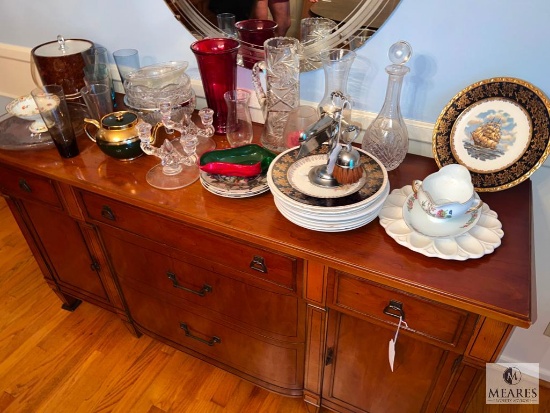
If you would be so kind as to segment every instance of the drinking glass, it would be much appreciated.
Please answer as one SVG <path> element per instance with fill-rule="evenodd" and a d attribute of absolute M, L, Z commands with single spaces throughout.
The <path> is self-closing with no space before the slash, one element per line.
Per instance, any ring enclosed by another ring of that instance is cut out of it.
<path fill-rule="evenodd" d="M 228 141 L 231 147 L 236 147 L 251 143 L 253 138 L 253 131 L 250 111 L 249 106 L 250 94 L 247 90 L 237 89 L 237 90 L 228 91 L 224 95 L 228 110 L 226 132 Z"/>
<path fill-rule="evenodd" d="M 124 85 L 124 81 L 127 74 L 140 68 L 139 54 L 138 50 L 134 49 L 120 49 L 113 52 L 113 57 L 117 66 L 118 71 L 121 79 L 122 84 Z"/>
<path fill-rule="evenodd" d="M 108 71 L 108 67 L 104 64 L 100 64 L 94 65 L 90 64 L 85 66 L 83 70 L 84 74 L 84 81 L 86 85 L 101 83 L 104 84 L 110 88 L 111 86 L 111 80 L 110 75 Z"/>
<path fill-rule="evenodd" d="M 314 42 L 322 39 L 329 35 L 337 27 L 337 23 L 334 21 L 326 18 L 318 17 L 313 17 L 309 18 L 305 18 L 301 20 L 301 24 L 300 39 L 302 43 Z"/>
<path fill-rule="evenodd" d="M 46 85 L 35 89 L 30 93 L 35 101 L 42 118 L 60 155 L 65 158 L 71 158 L 79 154 L 75 133 L 74 132 L 66 99 L 62 86 L 58 85 Z"/>
<path fill-rule="evenodd" d="M 110 67 L 108 51 L 105 47 L 95 46 L 82 52 L 81 53 L 83 58 L 86 66 L 92 66 L 97 68 L 92 72 L 96 73 L 102 73 L 107 75 L 113 101 L 115 98 L 115 94 Z M 105 69 L 97 67 L 101 65 L 105 65 Z M 85 74 L 86 72 L 86 67 L 85 68 Z"/>
<path fill-rule="evenodd" d="M 113 103 L 111 97 L 111 90 L 106 84 L 96 84 L 92 83 L 84 87 L 80 91 L 85 103 L 91 117 L 99 121 L 106 115 L 113 112 Z"/>
<path fill-rule="evenodd" d="M 308 105 L 299 105 L 291 111 L 284 130 L 284 140 L 287 148 L 291 148 L 300 145 L 300 136 L 307 128 L 315 123 L 319 118 L 319 114 L 316 108 Z"/>
<path fill-rule="evenodd" d="M 190 46 L 196 58 L 203 86 L 208 107 L 214 110 L 214 126 L 216 133 L 226 134 L 227 110 L 227 106 L 224 99 L 225 92 L 234 90 L 236 85 L 236 79 L 237 67 L 236 63 L 239 44 L 237 40 L 229 38 L 208 38 L 196 41 Z"/>
<path fill-rule="evenodd" d="M 239 39 L 252 45 L 252 46 L 243 50 L 242 53 L 243 65 L 250 70 L 256 62 L 263 60 L 265 55 L 262 46 L 266 40 L 275 37 L 275 31 L 278 26 L 276 22 L 271 20 L 253 19 L 238 21 L 235 25 Z"/>
<path fill-rule="evenodd" d="M 270 38 L 275 37 L 275 31 L 278 26 L 276 22 L 271 20 L 253 19 L 243 20 L 236 23 L 236 28 L 239 38 L 244 41 L 261 47 L 265 41 Z"/>
<path fill-rule="evenodd" d="M 218 28 L 228 36 L 233 38 L 237 36 L 235 24 L 235 15 L 231 13 L 221 13 L 217 14 L 217 18 Z"/>
<path fill-rule="evenodd" d="M 108 52 L 105 47 L 94 46 L 82 52 L 82 56 L 86 65 L 91 65 L 102 64 L 109 65 Z"/>

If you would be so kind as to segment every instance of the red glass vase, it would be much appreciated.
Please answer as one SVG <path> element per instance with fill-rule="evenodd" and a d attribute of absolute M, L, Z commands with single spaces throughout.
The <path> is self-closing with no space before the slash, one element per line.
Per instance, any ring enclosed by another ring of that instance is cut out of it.
<path fill-rule="evenodd" d="M 217 134 L 226 134 L 227 108 L 224 97 L 225 92 L 236 89 L 237 55 L 239 44 L 238 40 L 227 38 L 207 38 L 195 42 L 191 45 L 191 49 L 196 58 L 203 86 L 208 107 L 214 110 L 214 120 L 213 125 Z"/>

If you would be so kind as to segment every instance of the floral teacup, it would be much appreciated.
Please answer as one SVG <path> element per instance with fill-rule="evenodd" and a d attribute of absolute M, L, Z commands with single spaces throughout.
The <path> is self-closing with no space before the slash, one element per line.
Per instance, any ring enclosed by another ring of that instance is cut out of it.
<path fill-rule="evenodd" d="M 461 216 L 476 210 L 482 206 L 483 202 L 476 196 L 468 169 L 461 165 L 457 164 L 450 164 L 442 168 L 437 172 L 430 175 L 423 180 L 425 181 L 414 180 L 412 186 L 416 198 L 420 206 L 429 216 L 439 219 L 448 219 Z"/>

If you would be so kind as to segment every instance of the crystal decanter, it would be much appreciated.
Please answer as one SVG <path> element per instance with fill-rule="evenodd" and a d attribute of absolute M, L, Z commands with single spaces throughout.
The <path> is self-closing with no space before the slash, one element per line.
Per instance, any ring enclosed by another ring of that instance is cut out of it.
<path fill-rule="evenodd" d="M 409 142 L 407 128 L 402 116 L 400 106 L 400 97 L 403 79 L 410 69 L 404 65 L 410 58 L 412 54 L 411 46 L 404 40 L 391 45 L 388 55 L 392 64 L 385 68 L 389 76 L 386 94 L 383 106 L 379 114 L 367 129 L 362 144 L 362 149 L 370 153 L 380 160 L 387 170 L 390 171 L 398 167 L 404 159 L 408 151 Z"/>

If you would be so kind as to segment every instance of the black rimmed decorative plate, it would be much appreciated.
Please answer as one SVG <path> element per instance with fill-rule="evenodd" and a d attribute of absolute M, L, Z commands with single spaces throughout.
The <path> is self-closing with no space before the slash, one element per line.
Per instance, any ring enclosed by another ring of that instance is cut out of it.
<path fill-rule="evenodd" d="M 271 180 L 274 187 L 283 196 L 293 202 L 311 207 L 353 209 L 376 199 L 384 190 L 388 183 L 387 173 L 381 163 L 365 151 L 358 149 L 361 156 L 361 166 L 364 170 L 366 174 L 366 179 L 362 181 L 362 186 L 354 192 L 343 197 L 314 197 L 306 194 L 298 190 L 289 182 L 288 175 L 288 171 L 296 162 L 297 155 L 299 151 L 299 146 L 285 151 L 278 155 L 271 164 L 268 173 L 268 182 Z M 323 145 L 308 156 L 315 156 L 319 154 L 327 155 L 328 149 L 328 145 Z"/>
<path fill-rule="evenodd" d="M 512 187 L 529 178 L 544 162 L 550 151 L 550 101 L 540 90 L 527 82 L 513 78 L 492 78 L 475 83 L 464 89 L 449 102 L 440 115 L 435 126 L 432 143 L 434 157 L 439 167 L 454 163 L 462 164 L 469 169 L 475 189 L 480 192 L 499 191 Z"/>

